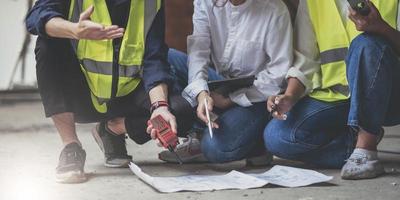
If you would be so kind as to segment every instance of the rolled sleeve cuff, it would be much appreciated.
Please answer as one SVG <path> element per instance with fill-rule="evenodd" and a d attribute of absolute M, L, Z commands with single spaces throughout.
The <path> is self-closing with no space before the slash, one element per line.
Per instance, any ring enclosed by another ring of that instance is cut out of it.
<path fill-rule="evenodd" d="M 240 106 L 244 107 L 248 107 L 253 105 L 247 96 L 245 92 L 246 91 L 240 90 L 237 91 L 229 94 L 229 97 L 232 101 Z"/>
<path fill-rule="evenodd" d="M 303 96 L 308 94 L 313 90 L 313 86 L 312 81 L 309 80 L 301 71 L 297 69 L 292 67 L 293 68 L 290 68 L 286 76 L 286 79 L 293 78 L 297 78 L 305 87 L 305 91 L 303 95 Z"/>
<path fill-rule="evenodd" d="M 201 91 L 209 91 L 207 81 L 203 80 L 197 80 L 195 81 L 194 81 L 187 86 L 182 93 L 183 98 L 185 98 L 191 105 L 193 107 L 197 106 L 198 102 L 197 101 L 197 97 Z"/>

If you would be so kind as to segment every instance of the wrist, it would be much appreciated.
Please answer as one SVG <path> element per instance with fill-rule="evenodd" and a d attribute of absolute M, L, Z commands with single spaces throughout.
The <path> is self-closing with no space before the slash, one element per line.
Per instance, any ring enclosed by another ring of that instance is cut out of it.
<path fill-rule="evenodd" d="M 301 95 L 294 93 L 288 92 L 287 91 L 284 95 L 288 97 L 288 98 L 292 100 L 293 103 L 295 103 L 301 99 Z"/>
<path fill-rule="evenodd" d="M 157 109 L 162 108 L 169 109 L 169 105 L 167 101 L 155 101 L 157 102 L 153 102 L 150 107 L 150 113 L 152 113 Z"/>
<path fill-rule="evenodd" d="M 79 28 L 79 23 L 71 23 L 69 27 L 69 33 L 71 38 L 77 40 L 82 39 L 79 36 L 78 32 Z"/>
<path fill-rule="evenodd" d="M 378 26 L 378 27 L 376 31 L 376 33 L 380 35 L 385 37 L 387 34 L 388 33 L 390 32 L 392 28 L 389 24 L 384 21 Z"/>
<path fill-rule="evenodd" d="M 198 94 L 197 99 L 199 101 L 201 101 L 201 99 L 206 98 L 208 95 L 209 97 L 209 95 L 208 91 L 204 90 L 202 91 Z"/>

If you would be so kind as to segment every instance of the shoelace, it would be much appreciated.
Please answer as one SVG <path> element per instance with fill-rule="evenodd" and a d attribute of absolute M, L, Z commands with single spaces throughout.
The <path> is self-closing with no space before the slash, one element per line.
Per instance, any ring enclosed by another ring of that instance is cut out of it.
<path fill-rule="evenodd" d="M 367 162 L 368 158 L 366 155 L 357 155 L 353 157 L 351 157 L 345 161 L 350 161 L 355 163 L 359 165 L 364 164 Z"/>
<path fill-rule="evenodd" d="M 193 136 L 189 135 L 188 134 L 187 138 L 183 139 L 181 144 L 178 145 L 176 149 L 179 150 L 177 149 L 187 148 L 187 150 L 189 149 L 193 139 Z"/>
<path fill-rule="evenodd" d="M 80 161 L 80 155 L 76 152 L 70 152 L 66 153 L 66 158 L 65 156 L 64 164 L 67 164 L 76 163 Z"/>

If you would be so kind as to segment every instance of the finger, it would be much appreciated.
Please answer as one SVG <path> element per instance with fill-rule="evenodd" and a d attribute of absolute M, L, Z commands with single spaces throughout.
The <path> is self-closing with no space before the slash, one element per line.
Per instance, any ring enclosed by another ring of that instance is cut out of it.
<path fill-rule="evenodd" d="M 120 33 L 124 33 L 124 29 L 122 28 L 117 28 L 119 29 L 104 30 L 102 31 L 109 35 Z"/>
<path fill-rule="evenodd" d="M 273 104 L 274 105 L 272 101 L 268 101 L 267 104 L 267 108 L 268 112 L 271 112 L 273 108 Z"/>
<path fill-rule="evenodd" d="M 276 96 L 275 101 L 274 99 L 274 104 L 277 105 L 279 105 L 281 98 L 281 96 Z"/>
<path fill-rule="evenodd" d="M 200 104 L 198 107 L 197 111 L 197 115 L 200 120 L 206 123 L 208 123 L 208 122 L 205 112 L 205 106 L 204 108 L 203 104 Z"/>
<path fill-rule="evenodd" d="M 274 102 L 276 97 L 275 96 L 271 96 L 268 98 L 267 105 L 267 109 L 270 113 L 274 107 Z"/>
<path fill-rule="evenodd" d="M 354 15 L 350 15 L 348 16 L 350 20 L 354 23 L 357 23 L 355 18 Z"/>
<path fill-rule="evenodd" d="M 284 116 L 286 116 L 284 114 L 280 114 L 280 113 L 276 111 L 276 112 L 273 113 L 274 118 L 280 120 L 286 120 Z"/>
<path fill-rule="evenodd" d="M 153 126 L 151 125 L 149 125 L 146 130 L 147 133 L 150 134 L 152 129 L 153 129 Z"/>
<path fill-rule="evenodd" d="M 349 13 L 347 14 L 350 16 L 354 16 L 358 13 L 350 6 L 348 8 Z"/>
<path fill-rule="evenodd" d="M 105 32 L 107 36 L 109 36 L 119 34 L 123 34 L 124 33 L 123 29 L 118 29 L 114 30 L 110 30 L 106 32 Z"/>
<path fill-rule="evenodd" d="M 375 5 L 374 4 L 374 3 L 368 0 L 367 3 L 373 13 L 379 13 L 379 11 Z"/>
<path fill-rule="evenodd" d="M 150 133 L 152 139 L 155 140 L 157 139 L 157 130 L 156 129 L 152 129 L 151 131 L 151 135 Z"/>
<path fill-rule="evenodd" d="M 208 99 L 208 105 L 207 103 L 208 109 L 209 111 L 213 111 L 214 103 L 213 99 L 210 97 Z"/>
<path fill-rule="evenodd" d="M 219 128 L 219 124 L 218 124 L 215 122 L 210 123 L 212 124 L 212 128 L 218 129 Z"/>
<path fill-rule="evenodd" d="M 115 25 L 113 25 L 105 27 L 103 31 L 108 32 L 108 31 L 112 31 L 120 29 L 119 26 Z"/>
<path fill-rule="evenodd" d="M 89 8 L 85 10 L 85 11 L 81 13 L 80 17 L 80 21 L 88 19 L 90 19 L 90 17 L 94 11 L 94 6 L 92 5 L 90 6 L 89 7 Z"/>
<path fill-rule="evenodd" d="M 124 34 L 122 33 L 118 33 L 120 34 L 110 35 L 112 36 L 106 36 L 108 37 L 104 39 L 114 39 L 123 37 Z"/>

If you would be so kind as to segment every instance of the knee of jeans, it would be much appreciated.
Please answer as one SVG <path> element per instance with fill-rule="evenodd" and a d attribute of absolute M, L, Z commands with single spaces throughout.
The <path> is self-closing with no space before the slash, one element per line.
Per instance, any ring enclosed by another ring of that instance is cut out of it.
<path fill-rule="evenodd" d="M 358 50 L 369 51 L 380 49 L 382 50 L 389 45 L 387 41 L 383 38 L 382 37 L 366 33 L 362 33 L 364 34 L 361 34 L 352 40 L 350 47 L 350 51 Z"/>
<path fill-rule="evenodd" d="M 217 155 L 219 150 L 216 149 L 218 149 L 218 145 L 214 144 L 216 143 L 211 140 L 212 139 L 207 139 L 203 138 L 201 144 L 201 149 L 203 153 L 203 154 L 208 161 L 214 163 L 222 162 Z"/>
<path fill-rule="evenodd" d="M 290 142 L 283 138 L 282 135 L 281 131 L 283 131 L 281 126 L 274 120 L 272 120 L 267 126 L 264 131 L 264 141 L 267 151 L 273 154 L 274 155 L 281 157 L 286 158 L 287 153 L 288 153 Z"/>
<path fill-rule="evenodd" d="M 208 136 L 203 136 L 203 138 L 201 144 L 201 148 L 204 156 L 209 162 L 214 163 L 221 163 L 231 161 L 227 152 L 226 154 L 221 148 L 221 144 L 220 144 L 215 140 L 212 139 Z"/>
<path fill-rule="evenodd" d="M 171 65 L 176 66 L 180 61 L 181 60 L 185 57 L 185 54 L 182 52 L 175 49 L 170 48 L 168 52 L 168 61 Z"/>

